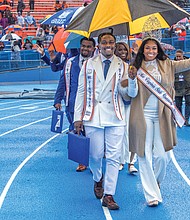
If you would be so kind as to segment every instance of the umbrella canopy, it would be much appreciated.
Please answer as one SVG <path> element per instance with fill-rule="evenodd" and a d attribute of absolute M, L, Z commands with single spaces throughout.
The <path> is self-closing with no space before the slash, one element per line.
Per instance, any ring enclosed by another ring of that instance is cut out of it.
<path fill-rule="evenodd" d="M 64 43 L 64 46 L 68 49 L 80 48 L 80 41 L 84 36 L 73 33 L 70 33 L 68 37 L 66 39 Z"/>
<path fill-rule="evenodd" d="M 51 50 L 56 50 L 57 52 L 66 53 L 67 48 L 68 49 L 71 49 L 80 48 L 80 41 L 84 36 L 73 33 L 70 33 L 66 31 L 64 31 L 64 28 L 61 28 L 55 35 L 49 47 L 48 48 L 49 52 Z"/>
<path fill-rule="evenodd" d="M 75 9 L 77 10 L 72 10 L 74 11 L 70 13 L 66 18 L 64 25 L 66 27 L 79 13 L 86 7 L 83 6 L 81 7 Z"/>
<path fill-rule="evenodd" d="M 0 10 L 1 10 L 9 9 L 10 11 L 11 7 L 10 5 L 0 5 Z"/>
<path fill-rule="evenodd" d="M 9 34 L 7 34 L 2 36 L 1 41 L 15 40 L 17 40 L 21 39 L 17 34 L 13 33 Z"/>
<path fill-rule="evenodd" d="M 17 31 L 22 30 L 22 27 L 18 25 L 10 25 L 6 27 L 5 30 L 5 31 L 9 30 L 10 31 Z"/>
<path fill-rule="evenodd" d="M 54 25 L 59 26 L 61 26 L 65 24 L 66 19 L 69 14 L 77 10 L 77 7 L 69 7 L 71 8 L 67 8 L 63 10 L 61 10 L 55 13 L 51 16 L 43 21 L 41 24 L 46 24 L 54 26 Z"/>
<path fill-rule="evenodd" d="M 54 37 L 49 47 L 48 46 L 48 50 L 56 50 L 58 52 L 66 53 L 66 49 L 64 45 L 64 43 L 67 38 L 69 34 L 69 33 L 64 31 L 64 28 L 61 28 L 54 36 Z"/>
<path fill-rule="evenodd" d="M 185 17 L 190 16 L 190 14 L 185 11 L 173 3 L 167 0 L 119 0 L 121 1 L 115 0 L 95 0 L 90 4 L 84 8 L 68 26 L 66 30 L 89 37 L 91 33 L 91 36 L 96 36 L 104 31 L 108 31 L 110 27 L 113 31 L 113 34 L 117 35 L 126 34 L 128 35 L 152 30 L 170 27 L 173 24 Z M 96 31 L 95 35 L 92 33 Z"/>
<path fill-rule="evenodd" d="M 49 47 L 48 50 L 55 50 L 58 52 L 66 53 L 66 48 L 69 49 L 80 48 L 80 40 L 83 36 L 73 33 L 71 33 L 64 31 L 64 28 L 61 28 L 55 35 L 52 42 Z M 71 20 L 75 18 L 80 11 L 84 9 L 84 7 L 80 7 L 78 8 L 72 12 L 67 16 L 65 21 L 64 23 L 65 27 Z"/>

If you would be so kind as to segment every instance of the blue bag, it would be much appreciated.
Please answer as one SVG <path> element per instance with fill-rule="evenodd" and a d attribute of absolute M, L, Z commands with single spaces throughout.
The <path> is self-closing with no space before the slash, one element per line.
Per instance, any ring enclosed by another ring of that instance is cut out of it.
<path fill-rule="evenodd" d="M 89 152 L 90 142 L 90 138 L 70 132 L 68 134 L 68 159 L 69 159 L 83 165 L 88 166 L 89 164 Z"/>
<path fill-rule="evenodd" d="M 52 132 L 60 133 L 62 132 L 63 120 L 64 112 L 59 110 L 53 110 L 52 113 L 51 129 Z"/>

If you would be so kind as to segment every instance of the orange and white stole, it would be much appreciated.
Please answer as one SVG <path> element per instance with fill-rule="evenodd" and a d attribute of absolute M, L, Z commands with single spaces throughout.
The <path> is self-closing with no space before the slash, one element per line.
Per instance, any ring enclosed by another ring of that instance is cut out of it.
<path fill-rule="evenodd" d="M 137 72 L 137 77 L 140 82 L 151 92 L 162 102 L 170 109 L 173 115 L 173 118 L 180 128 L 181 127 L 184 125 L 185 121 L 184 117 L 181 114 L 177 107 L 176 107 L 174 102 L 171 96 L 165 88 L 157 81 L 145 70 L 142 68 L 140 68 Z"/>
<path fill-rule="evenodd" d="M 76 57 L 73 57 L 69 59 L 66 61 L 65 71 L 64 73 L 66 88 L 66 99 L 65 106 L 68 106 L 68 102 L 70 89 L 70 73 L 72 64 L 72 60 Z"/>
<path fill-rule="evenodd" d="M 92 119 L 93 114 L 94 110 L 95 90 L 96 78 L 96 73 L 91 63 L 91 62 L 86 61 L 85 63 L 84 70 L 84 106 L 83 111 L 82 118 L 84 121 L 88 121 Z M 125 70 L 123 62 L 115 74 L 112 81 L 112 96 L 114 107 L 115 113 L 119 120 L 123 120 L 121 113 L 120 106 L 118 98 L 118 85 L 121 80 L 122 77 Z"/>

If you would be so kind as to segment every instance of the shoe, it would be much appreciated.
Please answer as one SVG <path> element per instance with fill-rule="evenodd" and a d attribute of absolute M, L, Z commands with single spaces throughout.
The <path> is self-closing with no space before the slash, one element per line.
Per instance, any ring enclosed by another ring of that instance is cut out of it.
<path fill-rule="evenodd" d="M 76 170 L 76 172 L 81 172 L 87 169 L 87 167 L 85 165 L 79 164 Z"/>
<path fill-rule="evenodd" d="M 103 186 L 103 177 L 102 177 L 99 182 L 96 182 L 95 180 L 94 185 L 94 193 L 97 199 L 101 199 L 103 196 L 104 191 Z"/>
<path fill-rule="evenodd" d="M 124 164 L 120 164 L 119 168 L 119 172 L 120 171 L 124 169 Z"/>
<path fill-rule="evenodd" d="M 154 200 L 149 202 L 148 203 L 149 208 L 150 207 L 154 207 L 158 206 L 158 200 Z"/>
<path fill-rule="evenodd" d="M 139 171 L 135 168 L 134 164 L 128 164 L 128 172 L 131 174 L 138 172 Z"/>
<path fill-rule="evenodd" d="M 118 210 L 119 208 L 119 207 L 115 201 L 114 200 L 112 195 L 106 195 L 103 197 L 102 206 L 106 207 L 111 210 Z"/>

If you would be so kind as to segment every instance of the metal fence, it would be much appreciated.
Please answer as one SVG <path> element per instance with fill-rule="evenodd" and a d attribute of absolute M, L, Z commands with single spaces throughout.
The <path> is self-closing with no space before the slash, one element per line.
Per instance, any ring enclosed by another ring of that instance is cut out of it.
<path fill-rule="evenodd" d="M 35 68 L 39 66 L 43 66 L 46 65 L 41 59 L 39 54 L 37 51 L 33 50 L 22 50 L 24 51 L 17 52 L 16 56 L 12 51 L 0 51 L 0 72 L 17 70 L 18 69 L 24 69 Z"/>
<path fill-rule="evenodd" d="M 40 55 L 36 50 L 21 50 L 17 55 L 13 56 L 13 52 L 10 50 L 3 50 L 5 51 L 0 51 L 0 72 L 8 71 L 12 71 L 20 69 L 24 69 L 35 68 L 37 67 L 47 65 L 41 60 Z M 167 54 L 173 56 L 175 53 L 175 50 L 181 49 L 186 53 L 184 54 L 189 54 L 190 52 L 190 35 L 185 36 L 187 37 L 178 37 L 166 38 L 162 38 L 162 42 L 171 45 L 176 49 L 171 51 L 171 50 L 166 51 Z"/>

